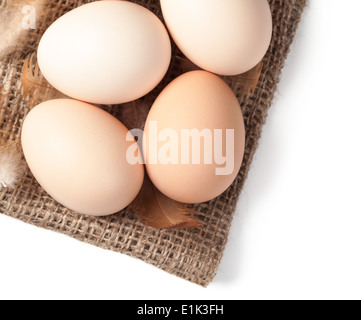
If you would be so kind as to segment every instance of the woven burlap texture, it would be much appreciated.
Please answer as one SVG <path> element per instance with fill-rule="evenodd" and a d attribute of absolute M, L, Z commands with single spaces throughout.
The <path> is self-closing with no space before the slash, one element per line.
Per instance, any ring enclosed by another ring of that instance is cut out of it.
<path fill-rule="evenodd" d="M 30 173 L 24 178 L 15 190 L 3 189 L 0 193 L 0 213 L 16 218 L 28 223 L 65 234 L 81 241 L 107 249 L 123 253 L 142 260 L 170 273 L 200 285 L 207 286 L 214 278 L 225 248 L 236 205 L 260 137 L 262 128 L 276 88 L 283 65 L 288 53 L 307 0 L 269 0 L 272 10 L 274 23 L 273 38 L 270 48 L 264 60 L 264 68 L 258 85 L 254 93 L 246 102 L 241 104 L 246 126 L 246 146 L 244 160 L 240 173 L 231 187 L 221 196 L 208 203 L 195 206 L 198 218 L 203 224 L 202 228 L 190 230 L 156 230 L 146 226 L 130 208 L 109 217 L 96 218 L 77 214 L 68 210 L 51 198 L 39 185 Z M 36 51 L 41 35 L 51 23 L 66 12 L 92 0 L 43 0 L 43 8 L 38 13 L 36 29 L 27 31 L 26 37 L 19 43 L 16 49 L 0 57 L 0 87 L 1 91 L 0 120 L 0 141 L 2 145 L 10 140 L 20 140 L 20 130 L 24 119 L 29 110 L 29 99 L 22 98 L 21 87 L 22 69 L 25 57 Z M 182 72 L 177 56 L 182 56 L 173 43 L 173 57 L 170 69 L 165 79 L 153 92 L 142 99 L 140 114 L 146 114 L 145 106 L 150 107 L 163 87 Z M 104 106 L 104 108 L 127 124 L 132 122 L 129 108 Z M 161 13 L 159 0 L 136 0 L 135 2 L 148 8 L 161 18 Z M 239 98 L 241 94 L 237 77 L 224 77 Z M 0 0 L 0 10 L 6 10 L 8 0 Z"/>

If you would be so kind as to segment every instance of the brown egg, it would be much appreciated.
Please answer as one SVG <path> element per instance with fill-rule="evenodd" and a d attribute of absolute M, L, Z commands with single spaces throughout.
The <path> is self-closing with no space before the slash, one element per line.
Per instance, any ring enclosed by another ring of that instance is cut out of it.
<path fill-rule="evenodd" d="M 220 195 L 232 184 L 240 169 L 244 153 L 245 141 L 245 130 L 243 117 L 239 103 L 235 95 L 226 83 L 217 76 L 205 71 L 192 71 L 181 76 L 168 85 L 159 96 L 152 107 L 145 125 L 145 135 L 143 139 L 143 151 L 146 162 L 146 169 L 151 180 L 160 191 L 172 199 L 185 203 L 201 203 L 212 199 Z"/>
<path fill-rule="evenodd" d="M 144 176 L 144 168 L 140 163 L 130 164 L 127 157 L 127 150 L 138 147 L 133 137 L 129 137 L 127 128 L 113 116 L 98 107 L 79 101 L 68 99 L 46 101 L 34 108 L 26 118 L 22 130 L 22 145 L 26 160 L 33 174 L 42 187 L 56 200 L 65 206 L 79 213 L 97 216 L 104 216 L 118 212 L 130 204 L 137 195 L 142 185 Z"/>

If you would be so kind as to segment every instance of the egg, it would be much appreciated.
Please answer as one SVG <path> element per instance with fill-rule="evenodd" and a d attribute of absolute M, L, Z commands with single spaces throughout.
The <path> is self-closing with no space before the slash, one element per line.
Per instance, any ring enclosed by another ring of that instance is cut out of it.
<path fill-rule="evenodd" d="M 168 33 L 165 27 L 155 14 L 140 5 L 126 1 L 96 1 L 77 8 L 64 15 L 54 22 L 46 31 L 42 37 L 38 47 L 38 62 L 41 72 L 51 85 L 69 97 L 91 103 L 100 104 L 119 104 L 135 100 L 145 95 L 155 88 L 164 77 L 169 67 L 171 56 L 171 45 Z"/>
<path fill-rule="evenodd" d="M 220 75 L 233 76 L 249 71 L 261 61 L 269 47 L 272 35 L 272 19 L 270 7 L 267 0 L 160 0 L 164 18 L 172 37 L 182 52 L 194 63 L 203 69 Z"/>
<path fill-rule="evenodd" d="M 149 177 L 159 191 L 174 200 L 184 203 L 201 203 L 212 199 L 222 194 L 234 181 L 241 167 L 245 145 L 245 129 L 242 111 L 236 96 L 227 84 L 220 77 L 205 71 L 193 71 L 182 75 L 169 84 L 159 96 L 152 107 L 146 121 L 143 140 L 143 152 Z"/>
<path fill-rule="evenodd" d="M 105 216 L 118 212 L 130 204 L 137 195 L 142 185 L 144 176 L 144 166 L 138 163 L 132 164 L 128 161 L 127 152 L 129 148 L 134 150 L 138 147 L 133 137 L 129 137 L 127 128 L 117 119 L 105 111 L 95 106 L 72 99 L 61 99 L 44 102 L 32 109 L 25 119 L 22 129 L 21 140 L 25 158 L 35 178 L 50 196 L 66 207 L 79 213 L 94 216 Z"/>

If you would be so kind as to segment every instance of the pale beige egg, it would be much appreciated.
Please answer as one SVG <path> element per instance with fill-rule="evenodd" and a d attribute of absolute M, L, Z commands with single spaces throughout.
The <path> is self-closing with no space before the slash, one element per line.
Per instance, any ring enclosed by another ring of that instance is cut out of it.
<path fill-rule="evenodd" d="M 222 194 L 234 181 L 240 169 L 244 153 L 245 141 L 245 130 L 243 117 L 240 105 L 235 95 L 228 85 L 220 77 L 205 71 L 193 71 L 180 76 L 167 86 L 157 99 L 151 109 L 145 125 L 145 135 L 143 139 L 143 151 L 146 162 L 146 167 L 149 177 L 159 190 L 170 198 L 185 203 L 201 203 L 212 199 Z"/>
<path fill-rule="evenodd" d="M 168 28 L 177 45 L 190 60 L 201 68 L 214 73 L 227 76 L 241 74 L 251 69 L 261 61 L 268 49 L 272 35 L 272 19 L 270 7 L 267 0 L 161 0 L 162 11 Z"/>
<path fill-rule="evenodd" d="M 87 102 L 99 104 L 118 104 L 135 100 L 145 95 L 155 88 L 164 77 L 169 67 L 171 56 L 171 46 L 169 37 L 165 27 L 155 14 L 140 5 L 126 1 L 95 1 L 72 10 L 54 22 L 43 35 L 38 48 L 38 61 L 41 71 L 50 84 L 69 97 Z"/>
<path fill-rule="evenodd" d="M 34 176 L 49 195 L 66 207 L 79 213 L 97 216 L 104 216 L 118 212 L 130 204 L 137 195 L 143 183 L 144 173 L 143 164 L 130 164 L 127 158 L 127 152 L 129 148 L 138 148 L 135 140 L 129 137 L 127 128 L 113 116 L 96 106 L 70 99 L 60 99 L 47 101 L 37 106 L 27 115 L 22 128 L 21 141 L 26 160 Z"/>

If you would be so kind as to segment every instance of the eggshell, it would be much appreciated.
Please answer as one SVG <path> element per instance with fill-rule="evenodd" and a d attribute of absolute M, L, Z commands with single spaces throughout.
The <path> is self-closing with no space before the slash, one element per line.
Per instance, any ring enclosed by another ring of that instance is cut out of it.
<path fill-rule="evenodd" d="M 272 18 L 268 0 L 161 0 L 162 11 L 169 30 L 177 45 L 192 62 L 205 70 L 222 75 L 237 75 L 250 70 L 260 62 L 267 51 L 272 37 Z"/>
<path fill-rule="evenodd" d="M 126 142 L 127 128 L 113 116 L 101 109 L 83 102 L 69 99 L 58 99 L 42 103 L 33 109 L 25 119 L 22 129 L 22 145 L 26 160 L 33 174 L 42 187 L 56 200 L 70 209 L 83 214 L 98 216 L 110 215 L 121 210 L 131 203 L 141 188 L 144 176 L 144 170 L 142 164 L 130 165 L 127 160 L 126 153 L 128 147 L 137 143 L 133 140 Z"/>
<path fill-rule="evenodd" d="M 145 95 L 155 88 L 165 75 L 169 66 L 171 57 L 171 44 L 166 28 L 158 18 L 149 10 L 132 2 L 124 1 L 96 1 L 77 8 L 69 12 L 54 22 L 43 35 L 38 48 L 38 64 L 45 78 L 58 90 L 70 97 L 92 103 L 103 104 L 118 104 L 128 102 L 139 98 Z"/>
<path fill-rule="evenodd" d="M 157 99 L 151 109 L 145 125 L 145 136 L 143 140 L 143 151 L 145 158 L 148 175 L 156 187 L 164 194 L 170 198 L 183 203 L 201 203 L 212 199 L 220 195 L 232 184 L 240 169 L 244 153 L 245 139 L 245 130 L 242 112 L 237 99 L 233 92 L 225 82 L 217 76 L 205 71 L 192 71 L 179 77 L 167 86 Z M 197 137 L 187 145 L 181 134 L 194 129 L 199 131 L 206 130 L 211 133 L 211 148 L 205 138 L 201 138 L 197 150 Z M 222 145 L 216 143 L 216 130 L 222 130 L 221 141 Z M 232 133 L 234 141 L 226 141 L 227 129 Z M 226 158 L 224 162 L 217 160 L 215 155 L 221 153 Z M 222 174 L 217 174 L 217 169 L 226 168 L 228 163 L 228 169 Z M 199 162 L 193 158 L 198 152 L 200 156 Z"/>

